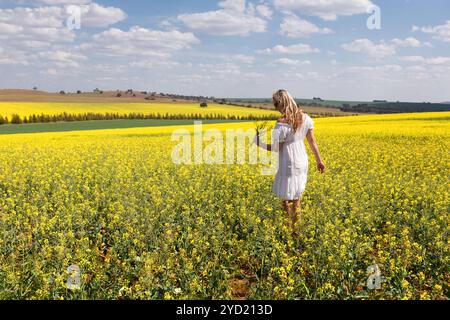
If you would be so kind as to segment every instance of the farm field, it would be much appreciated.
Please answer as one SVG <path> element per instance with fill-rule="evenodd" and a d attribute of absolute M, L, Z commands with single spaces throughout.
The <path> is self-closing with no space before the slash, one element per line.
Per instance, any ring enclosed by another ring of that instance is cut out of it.
<path fill-rule="evenodd" d="M 127 114 L 131 113 L 184 115 L 189 116 L 193 114 L 202 115 L 242 116 L 265 116 L 278 115 L 275 111 L 264 110 L 252 108 L 247 108 L 214 104 L 209 104 L 207 108 L 201 108 L 198 103 L 181 103 L 177 104 L 173 103 L 94 103 L 54 102 L 0 102 L 0 116 L 11 117 L 13 113 L 22 116 L 29 116 L 34 114 L 57 115 L 65 112 L 74 114 L 95 113 L 105 114 L 106 113 L 112 113 Z"/>
<path fill-rule="evenodd" d="M 177 142 L 171 140 L 172 131 L 183 128 L 193 131 L 192 125 L 26 134 L 0 135 L 0 299 L 354 299 L 448 299 L 450 295 L 450 215 L 449 182 L 450 112 L 434 113 L 328 118 L 315 119 L 316 136 L 329 172 L 320 176 L 311 161 L 308 186 L 303 200 L 299 239 L 294 239 L 286 225 L 279 202 L 271 193 L 273 177 L 261 175 L 261 165 L 175 165 L 170 155 Z M 383 278 L 380 290 L 367 289 L 367 268 L 377 263 Z M 69 290 L 67 267 L 77 264 L 81 271 L 81 288 Z M 204 124 L 203 129 L 252 129 L 254 122 Z M 41 104 L 42 110 L 59 112 L 58 105 Z M 31 107 L 23 103 L 17 106 L 21 113 L 31 112 Z"/>
<path fill-rule="evenodd" d="M 31 124 L 14 125 L 16 124 L 2 125 L 0 127 L 0 134 L 38 133 L 43 132 L 56 132 L 77 131 L 94 130 L 117 129 L 143 127 L 158 127 L 169 126 L 188 125 L 193 123 L 193 120 L 150 120 L 97 120 L 87 121 L 65 122 Z M 206 124 L 219 123 L 234 123 L 240 121 L 226 120 L 203 120 L 202 122 Z"/>

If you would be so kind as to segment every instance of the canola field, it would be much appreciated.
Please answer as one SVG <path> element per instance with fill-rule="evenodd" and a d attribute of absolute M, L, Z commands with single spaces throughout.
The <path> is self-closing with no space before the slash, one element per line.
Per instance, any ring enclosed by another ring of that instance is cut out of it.
<path fill-rule="evenodd" d="M 17 114 L 22 117 L 26 116 L 43 114 L 48 115 L 57 115 L 65 112 L 73 114 L 98 113 L 98 114 L 113 113 L 118 114 L 141 113 L 146 115 L 155 114 L 183 115 L 188 116 L 195 114 L 202 115 L 241 116 L 241 117 L 250 116 L 269 116 L 278 115 L 274 111 L 216 104 L 209 104 L 207 108 L 201 108 L 199 103 L 103 103 L 48 102 L 0 102 L 0 116 L 9 117 L 13 114 Z"/>
<path fill-rule="evenodd" d="M 448 299 L 450 275 L 449 154 L 450 142 L 450 113 L 434 113 L 317 119 L 315 133 L 328 170 L 323 176 L 316 172 L 312 156 L 308 186 L 303 199 L 298 238 L 293 238 L 288 228 L 278 200 L 271 194 L 272 176 L 261 175 L 260 165 L 175 165 L 171 159 L 172 147 L 171 134 L 177 127 L 141 128 L 0 136 L 0 299 L 367 299 Z M 254 123 L 204 124 L 204 129 L 254 128 Z M 380 285 L 377 290 L 367 285 L 369 268 L 375 265 L 379 267 Z M 68 285 L 68 266 L 79 267 L 80 285 L 75 288 Z"/>

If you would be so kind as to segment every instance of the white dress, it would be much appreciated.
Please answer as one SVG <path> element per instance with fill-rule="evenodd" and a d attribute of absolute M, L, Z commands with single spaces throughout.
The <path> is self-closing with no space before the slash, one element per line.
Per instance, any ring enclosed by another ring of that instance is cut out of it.
<path fill-rule="evenodd" d="M 291 125 L 278 122 L 274 129 L 272 137 L 274 151 L 279 151 L 279 158 L 278 169 L 273 186 L 273 192 L 280 198 L 284 200 L 295 200 L 300 199 L 305 190 L 307 181 L 308 167 L 309 163 L 304 141 L 308 131 L 314 129 L 314 124 L 312 119 L 309 115 L 305 115 L 301 126 L 295 134 Z"/>

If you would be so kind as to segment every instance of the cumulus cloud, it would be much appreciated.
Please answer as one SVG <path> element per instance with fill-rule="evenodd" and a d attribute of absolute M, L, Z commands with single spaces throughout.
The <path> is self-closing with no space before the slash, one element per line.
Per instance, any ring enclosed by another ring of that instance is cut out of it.
<path fill-rule="evenodd" d="M 95 3 L 90 4 L 81 7 L 81 27 L 107 27 L 122 21 L 126 18 L 126 14 L 121 9 L 113 7 L 106 7 L 99 5 Z"/>
<path fill-rule="evenodd" d="M 298 60 L 287 58 L 282 58 L 275 60 L 275 62 L 274 63 L 279 65 L 296 66 L 300 66 L 309 65 L 312 63 L 308 60 Z"/>
<path fill-rule="evenodd" d="M 432 57 L 434 58 L 430 58 L 426 59 L 426 63 L 432 65 L 450 65 L 450 57 Z"/>
<path fill-rule="evenodd" d="M 403 56 L 399 57 L 399 60 L 406 62 L 424 62 L 425 60 L 425 58 L 421 56 Z"/>
<path fill-rule="evenodd" d="M 422 56 L 402 56 L 398 58 L 401 61 L 415 63 L 420 63 L 430 65 L 450 65 L 450 57 L 446 57 L 442 56 L 426 58 Z"/>
<path fill-rule="evenodd" d="M 267 54 L 290 54 L 294 55 L 301 54 L 316 53 L 320 52 L 320 50 L 316 48 L 314 48 L 307 44 L 303 44 L 302 43 L 290 46 L 278 45 L 272 48 L 262 49 L 264 50 L 259 50 L 258 53 Z"/>
<path fill-rule="evenodd" d="M 22 39 L 26 39 L 51 42 L 66 42 L 74 40 L 75 36 L 74 31 L 66 27 L 66 21 L 69 16 L 64 7 L 55 6 L 31 7 L 18 7 L 11 9 L 0 9 L 0 36 L 6 41 L 10 40 L 11 42 Z M 91 3 L 81 7 L 81 20 L 82 26 L 89 27 L 105 27 L 118 22 L 124 19 L 126 15 L 121 9 L 110 7 L 104 7 L 95 3 Z M 56 4 L 61 2 L 53 1 L 47 1 Z"/>
<path fill-rule="evenodd" d="M 153 59 L 149 59 L 147 60 L 131 61 L 128 66 L 143 69 L 153 69 L 157 68 L 170 69 L 176 68 L 181 66 L 181 64 L 175 61 L 163 60 Z"/>
<path fill-rule="evenodd" d="M 21 1 L 22 4 L 31 3 L 41 5 L 30 7 L 20 7 L 0 9 L 0 36 L 1 46 L 9 53 L 1 58 L 2 64 L 15 65 L 34 63 L 40 65 L 51 64 L 61 68 L 78 66 L 81 58 L 74 53 L 68 53 L 76 49 L 75 45 L 68 49 L 68 45 L 74 42 L 77 36 L 76 31 L 66 27 L 66 21 L 69 16 L 64 5 L 73 4 L 81 5 L 81 11 L 82 27 L 105 27 L 125 19 L 125 13 L 120 9 L 112 7 L 104 7 L 90 1 L 75 0 L 65 1 L 40 0 L 38 1 Z"/>
<path fill-rule="evenodd" d="M 0 47 L 0 65 L 16 66 L 17 65 L 28 65 L 29 63 L 28 59 L 24 51 L 12 49 L 5 50 L 7 49 Z"/>
<path fill-rule="evenodd" d="M 261 4 L 256 6 L 256 10 L 259 14 L 259 15 L 263 17 L 263 18 L 270 19 L 272 18 L 273 12 L 268 5 L 264 4 Z"/>
<path fill-rule="evenodd" d="M 427 26 L 423 27 L 413 26 L 412 31 L 415 32 L 419 31 L 427 34 L 431 34 L 433 38 L 434 39 L 446 42 L 450 42 L 450 20 L 447 20 L 445 24 L 436 26 Z"/>
<path fill-rule="evenodd" d="M 75 5 L 80 7 L 81 15 L 81 21 L 82 27 L 106 27 L 126 19 L 126 13 L 119 8 L 108 6 L 103 6 L 89 0 L 35 0 L 30 2 L 44 5 L 46 6 L 32 7 L 18 7 L 8 10 L 3 8 L 0 14 L 0 20 L 7 19 L 18 24 L 23 24 L 37 26 L 42 24 L 49 25 L 53 27 L 59 27 L 64 25 L 69 15 L 67 9 L 69 5 Z"/>
<path fill-rule="evenodd" d="M 314 34 L 328 34 L 332 33 L 332 30 L 327 28 L 321 28 L 314 24 L 306 20 L 302 19 L 295 15 L 288 15 L 284 17 L 283 21 L 280 26 L 281 34 L 285 35 L 290 38 L 297 38 L 308 37 Z"/>
<path fill-rule="evenodd" d="M 92 0 L 35 0 L 31 2 L 44 4 L 49 5 L 83 5 L 88 4 L 92 2 Z"/>
<path fill-rule="evenodd" d="M 394 79 L 394 78 L 399 76 L 403 69 L 400 65 L 394 64 L 386 64 L 388 65 L 366 66 L 351 66 L 343 69 L 338 72 L 337 78 L 352 79 L 358 79 L 355 81 L 364 81 L 368 79 L 378 81 L 383 81 L 383 82 Z"/>
<path fill-rule="evenodd" d="M 270 9 L 266 6 L 262 5 L 255 8 L 253 4 L 247 4 L 247 0 L 224 0 L 219 2 L 219 10 L 197 13 L 178 15 L 178 19 L 191 29 L 208 34 L 228 36 L 247 36 L 252 33 L 261 33 L 266 31 L 267 25 L 266 19 L 271 15 Z"/>
<path fill-rule="evenodd" d="M 81 49 L 88 50 L 93 50 L 96 52 L 111 56 L 135 56 L 140 55 L 144 56 L 167 57 L 173 52 L 184 49 L 190 48 L 191 46 L 200 42 L 191 32 L 183 32 L 176 30 L 162 31 L 144 28 L 137 26 L 133 26 L 127 32 L 116 28 L 112 28 L 106 31 L 100 33 L 93 36 L 93 42 L 83 45 Z"/>
<path fill-rule="evenodd" d="M 287 11 L 291 11 L 318 17 L 324 20 L 336 20 L 340 16 L 349 16 L 358 14 L 367 13 L 368 9 L 372 7 L 373 3 L 369 0 L 323 0 L 319 1 L 315 0 L 274 0 L 274 5 L 281 10 Z"/>
<path fill-rule="evenodd" d="M 71 52 L 60 50 L 54 51 L 46 51 L 37 53 L 35 58 L 38 60 L 43 60 L 47 62 L 53 62 L 57 66 L 61 68 L 70 67 L 79 67 L 79 62 L 87 60 L 87 57 L 83 55 Z"/>
<path fill-rule="evenodd" d="M 226 55 L 226 58 L 224 59 L 228 60 L 243 63 L 247 64 L 251 64 L 255 61 L 255 57 L 250 55 L 236 54 L 234 55 Z"/>
<path fill-rule="evenodd" d="M 412 48 L 429 47 L 433 46 L 428 42 L 422 43 L 417 38 L 409 37 L 404 39 L 396 38 L 392 39 L 389 43 L 383 40 L 378 43 L 375 43 L 368 39 L 358 39 L 351 42 L 343 44 L 341 47 L 346 50 L 350 52 L 356 52 L 363 53 L 373 58 L 384 58 L 396 54 L 398 48 Z"/>
<path fill-rule="evenodd" d="M 426 43 L 422 43 L 417 39 L 413 37 L 409 37 L 405 39 L 400 39 L 396 38 L 390 41 L 393 43 L 393 44 L 399 47 L 415 47 L 415 48 L 427 46 L 425 47 L 431 47 L 431 44 L 427 42 Z"/>
<path fill-rule="evenodd" d="M 358 39 L 348 43 L 342 44 L 342 48 L 350 52 L 355 52 L 367 54 L 369 57 L 376 58 L 382 58 L 394 55 L 396 52 L 395 46 L 391 44 L 388 44 L 384 42 L 381 42 L 377 44 L 368 39 Z"/>

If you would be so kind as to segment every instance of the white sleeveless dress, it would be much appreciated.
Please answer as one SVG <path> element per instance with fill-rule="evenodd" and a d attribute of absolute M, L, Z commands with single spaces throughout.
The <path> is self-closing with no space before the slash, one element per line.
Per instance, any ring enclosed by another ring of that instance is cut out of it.
<path fill-rule="evenodd" d="M 291 125 L 278 122 L 275 127 L 273 132 L 272 139 L 274 151 L 279 152 L 279 158 L 278 169 L 273 186 L 273 192 L 280 198 L 284 200 L 295 200 L 300 199 L 306 187 L 309 161 L 304 141 L 308 131 L 314 129 L 314 123 L 311 117 L 305 114 L 302 125 L 295 134 Z"/>

